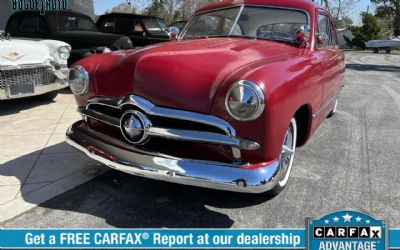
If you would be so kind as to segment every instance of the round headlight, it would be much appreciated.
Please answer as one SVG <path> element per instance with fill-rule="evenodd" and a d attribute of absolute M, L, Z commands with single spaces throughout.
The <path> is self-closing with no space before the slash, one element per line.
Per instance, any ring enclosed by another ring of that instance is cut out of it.
<path fill-rule="evenodd" d="M 62 46 L 57 49 L 58 56 L 62 59 L 66 60 L 70 57 L 70 53 L 71 49 L 70 48 L 66 46 Z"/>
<path fill-rule="evenodd" d="M 73 93 L 77 95 L 83 95 L 87 93 L 89 89 L 89 76 L 88 72 L 81 66 L 77 65 L 73 67 L 72 67 L 69 74 L 69 82 L 70 88 Z"/>
<path fill-rule="evenodd" d="M 265 106 L 265 98 L 263 92 L 259 86 L 254 83 L 246 80 L 242 80 L 232 85 L 232 86 L 228 92 L 225 103 L 227 110 L 231 116 L 237 120 L 242 121 L 248 121 L 257 119 L 261 115 L 264 110 Z"/>

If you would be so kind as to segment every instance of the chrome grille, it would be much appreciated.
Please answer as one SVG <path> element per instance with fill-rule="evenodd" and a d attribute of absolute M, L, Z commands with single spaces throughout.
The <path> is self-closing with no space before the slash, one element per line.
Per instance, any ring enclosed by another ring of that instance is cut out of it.
<path fill-rule="evenodd" d="M 106 98 L 95 98 L 91 99 L 86 107 L 80 112 L 85 116 L 87 121 L 93 119 L 100 122 L 122 130 L 121 126 L 124 115 L 129 111 L 137 110 L 144 114 L 151 123 L 146 133 L 152 138 L 160 138 L 168 140 L 182 141 L 216 145 L 219 146 L 231 147 L 232 151 L 232 155 L 235 161 L 240 161 L 241 157 L 241 150 L 256 150 L 261 146 L 257 143 L 236 137 L 236 131 L 229 123 L 215 116 L 155 106 L 150 102 L 143 98 L 138 96 L 130 96 L 120 101 Z M 144 145 L 136 145 L 141 147 Z"/>
<path fill-rule="evenodd" d="M 14 69 L 0 70 L 0 89 L 3 90 L 7 88 L 8 86 L 12 86 L 22 84 L 27 84 L 31 83 L 34 85 L 45 85 L 50 84 L 56 82 L 57 77 L 51 72 L 51 68 L 47 66 L 39 66 L 41 67 L 32 68 Z"/>

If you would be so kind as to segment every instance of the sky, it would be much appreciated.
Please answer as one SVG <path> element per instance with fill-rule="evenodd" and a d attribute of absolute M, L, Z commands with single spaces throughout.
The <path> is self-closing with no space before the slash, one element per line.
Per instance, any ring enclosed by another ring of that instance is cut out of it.
<path fill-rule="evenodd" d="M 121 3 L 126 2 L 126 0 L 94 0 L 95 9 L 95 13 L 98 14 L 103 14 L 104 12 Z M 374 4 L 371 4 L 369 0 L 359 0 L 355 7 L 354 13 L 350 13 L 350 16 L 356 24 L 360 24 L 361 20 L 359 16 L 359 15 L 362 11 L 366 11 L 369 5 L 370 5 L 372 9 L 373 5 Z M 132 4 L 134 5 L 139 0 L 132 0 Z M 142 0 L 143 2 L 147 2 L 149 0 Z"/>

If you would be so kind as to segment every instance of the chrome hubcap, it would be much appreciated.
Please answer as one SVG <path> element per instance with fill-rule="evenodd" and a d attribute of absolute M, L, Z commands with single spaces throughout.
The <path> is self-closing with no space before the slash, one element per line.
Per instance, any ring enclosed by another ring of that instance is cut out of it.
<path fill-rule="evenodd" d="M 287 184 L 290 174 L 295 154 L 297 135 L 297 130 L 296 121 L 293 119 L 291 122 L 289 127 L 286 133 L 279 159 L 280 169 L 280 178 L 279 185 L 283 187 Z"/>

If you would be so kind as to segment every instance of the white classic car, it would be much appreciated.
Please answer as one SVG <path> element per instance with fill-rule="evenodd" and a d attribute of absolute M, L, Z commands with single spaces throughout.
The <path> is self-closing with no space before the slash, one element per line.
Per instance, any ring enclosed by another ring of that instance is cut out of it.
<path fill-rule="evenodd" d="M 373 50 L 374 53 L 379 53 L 380 50 L 384 50 L 387 53 L 389 53 L 394 50 L 400 49 L 400 37 L 395 37 L 393 36 L 386 39 L 378 40 L 373 40 L 366 43 L 366 47 Z"/>
<path fill-rule="evenodd" d="M 50 100 L 55 98 L 59 90 L 68 87 L 68 80 L 69 70 L 67 64 L 67 60 L 70 55 L 71 48 L 67 43 L 51 40 L 37 40 L 18 38 L 12 38 L 0 30 L 0 100 L 11 99 L 32 96 L 36 96 L 42 99 Z"/>

